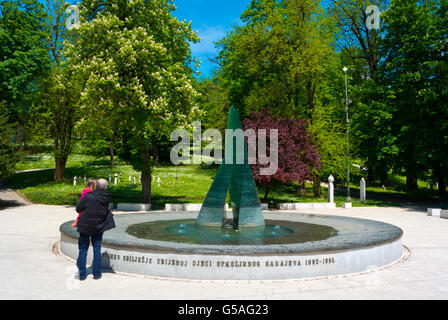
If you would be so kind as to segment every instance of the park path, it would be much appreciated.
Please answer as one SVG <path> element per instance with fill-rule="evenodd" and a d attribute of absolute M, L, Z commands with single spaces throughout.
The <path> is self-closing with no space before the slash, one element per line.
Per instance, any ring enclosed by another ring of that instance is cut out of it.
<path fill-rule="evenodd" d="M 209 281 L 164 279 L 105 272 L 101 280 L 95 282 L 89 274 L 86 281 L 80 282 L 75 279 L 76 267 L 74 261 L 59 254 L 54 250 L 60 236 L 59 225 L 76 217 L 75 208 L 68 206 L 33 205 L 13 206 L 0 212 L 0 299 L 179 299 L 183 300 L 196 299 L 278 299 L 282 300 L 291 299 L 448 299 L 448 276 L 446 267 L 448 263 L 448 220 L 426 216 L 424 212 L 406 208 L 375 208 L 377 207 L 326 210 L 305 210 L 300 212 L 339 215 L 370 219 L 392 223 L 404 230 L 403 243 L 407 248 L 401 261 L 385 268 L 360 274 L 310 279 L 274 281 Z"/>
<path fill-rule="evenodd" d="M 9 189 L 3 184 L 0 181 L 0 211 L 5 210 L 12 207 L 25 206 L 30 204 L 30 202 L 23 197 L 21 196 L 13 190 Z"/>

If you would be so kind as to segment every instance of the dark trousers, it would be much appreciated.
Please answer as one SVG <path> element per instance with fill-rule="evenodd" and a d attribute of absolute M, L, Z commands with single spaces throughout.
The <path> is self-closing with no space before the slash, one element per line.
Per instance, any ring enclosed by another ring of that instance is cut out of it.
<path fill-rule="evenodd" d="M 92 272 L 94 277 L 97 277 L 101 275 L 102 256 L 101 255 L 101 245 L 103 233 L 95 233 L 89 236 L 81 233 L 79 237 L 78 242 L 79 253 L 77 261 L 77 266 L 79 270 L 79 278 L 86 278 L 86 263 L 90 240 L 91 240 L 93 249 L 93 255 Z"/>

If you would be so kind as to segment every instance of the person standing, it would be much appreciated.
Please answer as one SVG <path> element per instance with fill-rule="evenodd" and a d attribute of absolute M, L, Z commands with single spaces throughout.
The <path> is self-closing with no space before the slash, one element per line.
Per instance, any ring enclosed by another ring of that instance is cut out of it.
<path fill-rule="evenodd" d="M 87 193 L 78 203 L 75 210 L 82 213 L 77 224 L 77 230 L 79 234 L 78 245 L 79 252 L 77 261 L 77 265 L 79 272 L 79 280 L 85 280 L 87 276 L 86 271 L 86 261 L 90 242 L 92 243 L 93 251 L 93 258 L 92 269 L 93 277 L 96 281 L 101 278 L 101 266 L 102 262 L 101 249 L 101 245 L 104 232 L 115 227 L 112 214 L 109 209 L 110 194 L 106 193 L 107 183 L 106 179 L 98 179 L 95 191 Z"/>
<path fill-rule="evenodd" d="M 80 198 L 81 199 L 88 193 L 93 191 L 96 190 L 96 185 L 97 181 L 93 179 L 89 179 L 87 182 L 86 186 L 81 195 Z M 81 217 L 82 212 L 79 212 L 78 215 L 77 219 L 75 221 L 72 225 L 72 227 L 76 227 L 79 220 L 80 215 Z"/>

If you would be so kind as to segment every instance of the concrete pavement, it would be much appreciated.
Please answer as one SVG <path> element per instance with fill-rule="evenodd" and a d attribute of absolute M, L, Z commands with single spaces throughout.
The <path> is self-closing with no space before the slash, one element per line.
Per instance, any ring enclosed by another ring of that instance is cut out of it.
<path fill-rule="evenodd" d="M 406 247 L 404 256 L 398 263 L 379 269 L 359 274 L 327 277 L 319 279 L 287 280 L 279 281 L 209 281 L 164 279 L 104 272 L 102 280 L 94 281 L 90 273 L 86 281 L 81 282 L 76 279 L 76 267 L 73 261 L 57 253 L 55 244 L 59 241 L 59 226 L 64 222 L 75 219 L 76 215 L 73 207 L 61 206 L 32 205 L 21 202 L 19 197 L 8 201 L 17 201 L 20 205 L 11 205 L 0 210 L 0 299 L 233 299 L 417 299 L 448 299 L 448 220 L 426 216 L 425 212 L 402 208 L 361 208 L 326 210 L 303 210 L 302 212 L 340 215 L 370 219 L 387 222 L 402 228 L 404 232 L 403 243 Z M 4 199 L 5 193 L 0 194 L 0 198 Z"/>

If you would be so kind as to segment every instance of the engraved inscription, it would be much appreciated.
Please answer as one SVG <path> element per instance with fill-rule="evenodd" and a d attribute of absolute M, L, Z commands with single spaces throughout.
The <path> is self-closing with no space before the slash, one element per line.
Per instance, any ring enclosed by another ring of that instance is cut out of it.
<path fill-rule="evenodd" d="M 102 255 L 105 259 L 128 262 L 142 264 L 156 264 L 161 266 L 176 267 L 210 268 L 214 267 L 219 268 L 262 268 L 260 267 L 271 268 L 286 267 L 290 268 L 305 267 L 309 267 L 321 265 L 335 264 L 336 262 L 335 257 L 316 258 L 310 259 L 288 260 L 267 260 L 263 262 L 252 260 L 242 260 L 228 261 L 220 260 L 216 261 L 208 260 L 195 260 L 189 261 L 180 259 L 164 258 L 154 258 L 146 256 L 126 255 L 120 256 L 122 255 L 106 252 L 105 251 Z"/>

